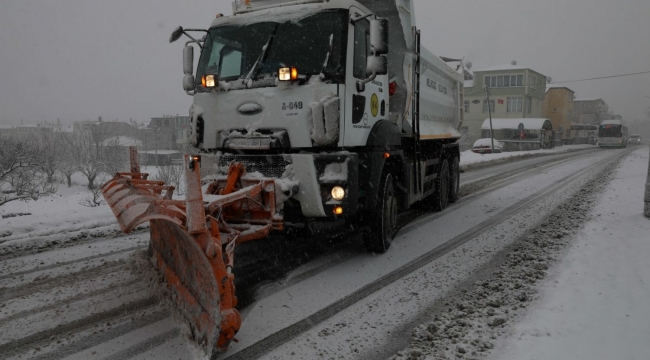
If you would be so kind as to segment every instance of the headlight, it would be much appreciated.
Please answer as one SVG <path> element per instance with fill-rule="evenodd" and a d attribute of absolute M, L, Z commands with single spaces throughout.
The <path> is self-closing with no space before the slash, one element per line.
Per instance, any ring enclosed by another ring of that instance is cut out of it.
<path fill-rule="evenodd" d="M 201 81 L 202 79 L 202 86 L 205 88 L 213 88 L 216 86 L 217 80 L 217 76 L 215 75 L 203 75 Z"/>
<path fill-rule="evenodd" d="M 331 191 L 331 195 L 334 200 L 339 201 L 343 200 L 345 196 L 345 189 L 340 186 L 334 186 Z"/>
<path fill-rule="evenodd" d="M 298 79 L 298 71 L 296 67 L 283 67 L 285 68 L 280 68 L 278 71 L 278 79 L 281 81 L 294 81 Z"/>

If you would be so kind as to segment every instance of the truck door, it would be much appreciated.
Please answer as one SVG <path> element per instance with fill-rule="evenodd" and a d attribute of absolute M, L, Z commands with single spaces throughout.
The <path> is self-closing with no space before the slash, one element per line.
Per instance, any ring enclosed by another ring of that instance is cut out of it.
<path fill-rule="evenodd" d="M 365 146 L 370 131 L 376 122 L 382 119 L 388 119 L 388 109 L 387 82 L 388 75 L 379 75 L 372 81 L 360 86 L 356 84 L 361 81 L 368 79 L 372 74 L 367 74 L 367 60 L 370 50 L 369 38 L 370 34 L 370 22 L 366 19 L 361 19 L 350 25 L 350 32 L 349 60 L 346 75 L 346 86 L 344 146 Z M 361 10 L 352 7 L 350 13 L 353 18 L 365 15 Z"/>

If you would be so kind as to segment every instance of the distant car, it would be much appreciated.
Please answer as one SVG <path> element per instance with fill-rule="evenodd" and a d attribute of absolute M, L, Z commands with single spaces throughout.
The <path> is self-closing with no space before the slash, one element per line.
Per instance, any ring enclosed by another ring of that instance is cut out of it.
<path fill-rule="evenodd" d="M 637 134 L 631 134 L 628 143 L 630 145 L 637 145 L 641 144 L 641 136 Z"/>
<path fill-rule="evenodd" d="M 488 154 L 493 152 L 490 143 L 491 138 L 484 138 L 476 141 L 472 148 L 472 152 L 482 154 Z M 502 144 L 495 139 L 493 143 L 494 147 L 494 153 L 499 153 L 503 152 L 503 148 Z"/>

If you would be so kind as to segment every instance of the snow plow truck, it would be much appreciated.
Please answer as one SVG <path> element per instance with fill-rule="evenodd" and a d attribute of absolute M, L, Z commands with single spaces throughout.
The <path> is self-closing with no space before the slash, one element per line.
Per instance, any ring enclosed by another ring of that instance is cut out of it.
<path fill-rule="evenodd" d="M 238 243 L 265 239 L 269 234 L 342 223 L 359 232 L 368 251 L 386 253 L 398 229 L 397 217 L 419 202 L 439 211 L 459 198 L 459 141 L 463 112 L 463 75 L 422 46 L 411 0 L 297 0 L 235 0 L 232 16 L 217 15 L 208 29 L 176 29 L 170 36 L 171 43 L 186 35 L 188 39 L 183 50 L 183 89 L 191 96 L 189 141 L 197 152 L 185 155 L 186 200 L 173 200 L 174 188 L 158 181 L 150 181 L 139 169 L 136 149 L 131 149 L 131 172 L 119 173 L 101 188 L 123 231 L 129 232 L 143 222 L 150 222 L 150 256 L 155 267 L 162 273 L 175 301 L 189 323 L 195 340 L 209 351 L 226 351 L 241 325 L 234 285 L 234 250 Z M 202 177 L 199 167 L 209 159 L 215 164 L 212 176 Z M 193 49 L 200 49 L 196 73 Z"/>

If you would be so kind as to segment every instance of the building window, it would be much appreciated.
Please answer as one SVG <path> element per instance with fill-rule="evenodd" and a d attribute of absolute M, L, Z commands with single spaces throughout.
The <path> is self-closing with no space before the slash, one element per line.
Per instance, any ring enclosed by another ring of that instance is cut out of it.
<path fill-rule="evenodd" d="M 490 103 L 490 108 L 489 110 L 492 112 L 494 112 L 495 108 L 495 104 L 494 100 L 490 100 L 489 105 Z M 483 111 L 484 113 L 488 113 L 488 110 L 487 102 L 485 99 L 483 102 Z"/>
<path fill-rule="evenodd" d="M 534 88 L 536 87 L 536 77 L 532 75 L 528 75 L 528 86 Z"/>
<path fill-rule="evenodd" d="M 464 111 L 465 113 L 469 113 L 470 103 L 468 100 L 465 100 L 464 103 Z"/>
<path fill-rule="evenodd" d="M 492 88 L 513 87 L 518 87 L 523 86 L 523 75 L 501 75 L 497 76 L 485 76 L 485 85 Z"/>
<path fill-rule="evenodd" d="M 527 97 L 526 100 L 526 104 L 527 112 L 529 115 L 532 111 L 532 99 L 531 97 Z"/>
<path fill-rule="evenodd" d="M 508 97 L 507 100 L 507 112 L 522 112 L 523 101 L 522 97 Z"/>

